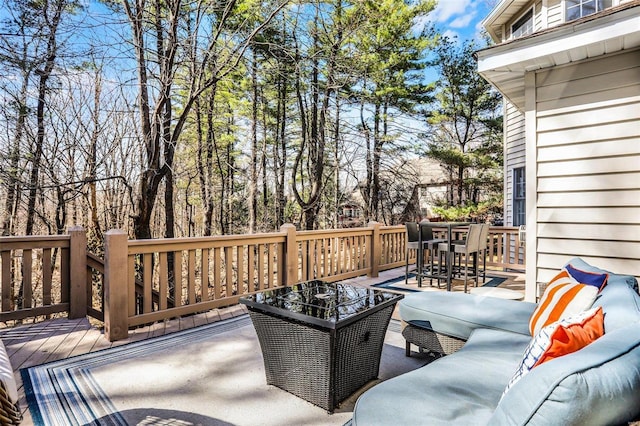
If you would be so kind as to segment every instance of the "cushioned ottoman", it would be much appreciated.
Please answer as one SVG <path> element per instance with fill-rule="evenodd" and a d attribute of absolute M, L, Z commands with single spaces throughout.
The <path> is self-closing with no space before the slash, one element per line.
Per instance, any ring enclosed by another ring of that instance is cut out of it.
<path fill-rule="evenodd" d="M 468 339 L 474 329 L 485 328 L 528 334 L 528 321 L 537 304 L 496 298 L 486 296 L 457 293 L 434 292 L 425 297 L 420 293 L 406 295 L 399 307 L 400 315 L 404 322 L 403 335 L 407 342 L 407 355 L 410 355 L 410 343 L 428 351 L 443 354 L 450 354 L 461 348 Z"/>

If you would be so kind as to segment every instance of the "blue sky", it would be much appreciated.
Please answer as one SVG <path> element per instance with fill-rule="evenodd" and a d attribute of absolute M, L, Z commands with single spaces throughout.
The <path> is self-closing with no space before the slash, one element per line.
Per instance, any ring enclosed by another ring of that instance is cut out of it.
<path fill-rule="evenodd" d="M 429 16 L 430 20 L 435 23 L 442 33 L 450 38 L 457 36 L 459 40 L 472 39 L 476 38 L 481 29 L 481 22 L 490 12 L 494 4 L 498 4 L 496 0 L 439 0 L 437 7 Z"/>

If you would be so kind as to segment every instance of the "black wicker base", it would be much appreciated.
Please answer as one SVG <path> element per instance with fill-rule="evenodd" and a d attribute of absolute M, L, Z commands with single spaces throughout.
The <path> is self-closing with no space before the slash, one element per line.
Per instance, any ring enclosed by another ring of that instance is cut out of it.
<path fill-rule="evenodd" d="M 382 348 L 386 331 L 394 306 L 392 305 L 370 314 L 363 314 L 361 318 L 342 328 L 327 330 L 312 327 L 292 320 L 255 311 L 250 308 L 249 313 L 259 338 L 264 361 L 267 383 L 276 386 L 325 409 L 330 412 L 342 401 L 371 380 L 376 379 L 378 375 Z"/>
<path fill-rule="evenodd" d="M 410 345 L 413 344 L 424 350 L 438 354 L 447 355 L 457 351 L 465 344 L 464 340 L 438 333 L 432 330 L 414 326 L 410 324 L 404 323 L 402 334 L 406 341 L 406 356 L 410 356 Z"/>

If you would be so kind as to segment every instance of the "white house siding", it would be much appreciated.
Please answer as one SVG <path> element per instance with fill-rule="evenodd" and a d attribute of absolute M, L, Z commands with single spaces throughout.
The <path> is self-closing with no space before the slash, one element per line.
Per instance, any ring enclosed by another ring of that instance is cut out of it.
<path fill-rule="evenodd" d="M 524 114 L 508 101 L 504 100 L 504 116 L 505 120 L 504 133 L 505 152 L 504 179 L 504 226 L 513 226 L 513 195 L 514 191 L 513 174 L 514 169 L 520 167 L 524 167 L 526 163 L 526 154 L 525 123 Z M 514 235 L 509 245 L 511 251 L 508 255 L 510 263 L 517 263 L 515 257 L 515 237 Z M 517 261 L 524 261 L 520 252 L 521 259 Z"/>
<path fill-rule="evenodd" d="M 547 28 L 553 27 L 563 23 L 563 4 L 562 0 L 547 0 Z"/>
<path fill-rule="evenodd" d="M 535 155 L 528 158 L 528 166 L 537 168 L 535 219 L 536 245 L 536 276 L 538 284 L 548 282 L 571 256 L 579 256 L 594 265 L 621 273 L 640 276 L 640 49 L 539 72 L 535 75 L 535 132 L 527 131 L 537 139 Z"/>
<path fill-rule="evenodd" d="M 525 125 L 524 114 L 515 108 L 513 104 L 505 100 L 505 132 L 504 136 L 505 146 L 504 156 L 505 160 L 504 177 L 505 180 L 504 221 L 505 226 L 513 226 L 513 168 L 524 167 L 526 162 Z"/>

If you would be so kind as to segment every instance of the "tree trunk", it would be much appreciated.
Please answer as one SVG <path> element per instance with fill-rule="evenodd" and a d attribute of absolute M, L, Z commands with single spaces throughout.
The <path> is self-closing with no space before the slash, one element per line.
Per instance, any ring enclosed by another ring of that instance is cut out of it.
<path fill-rule="evenodd" d="M 201 160 L 199 173 L 201 181 L 201 190 L 204 206 L 204 235 L 208 236 L 212 235 L 213 229 L 213 215 L 214 211 L 213 190 L 213 147 L 215 142 L 214 121 L 214 114 L 213 109 L 215 105 L 215 98 L 216 88 L 213 87 L 209 96 L 207 114 L 207 131 L 204 140 L 204 147 L 200 149 L 205 152 L 205 157 Z"/>
<path fill-rule="evenodd" d="M 158 190 L 159 185 L 163 177 L 159 167 L 160 145 L 158 124 L 152 127 L 151 113 L 149 99 L 145 44 L 144 35 L 146 21 L 144 14 L 146 6 L 143 1 L 137 2 L 134 10 L 128 0 L 123 0 L 123 4 L 131 25 L 133 36 L 133 41 L 136 57 L 136 64 L 138 76 L 138 100 L 142 141 L 145 147 L 146 155 L 144 169 L 141 174 L 136 204 L 136 213 L 133 218 L 134 234 L 137 239 L 151 239 L 151 232 L 150 221 Z"/>
<path fill-rule="evenodd" d="M 365 107 L 365 100 L 361 98 L 360 113 L 360 120 L 364 135 L 366 148 L 366 154 L 365 158 L 366 166 L 366 175 L 365 188 L 361 188 L 360 191 L 363 196 L 365 207 L 364 217 L 367 223 L 372 217 L 371 189 L 373 185 L 373 150 L 370 132 L 370 130 L 366 122 L 364 113 Z"/>
<path fill-rule="evenodd" d="M 277 131 L 273 148 L 274 156 L 274 171 L 276 175 L 275 202 L 275 228 L 278 229 L 284 224 L 284 211 L 286 204 L 285 192 L 286 154 L 286 123 L 287 115 L 286 111 L 287 95 L 287 77 L 282 71 L 278 77 L 278 89 L 277 124 L 278 122 Z"/>
<path fill-rule="evenodd" d="M 336 94 L 336 113 L 334 125 L 334 136 L 333 134 L 335 148 L 334 153 L 335 180 L 334 185 L 334 208 L 332 212 L 332 222 L 334 230 L 338 228 L 338 212 L 340 204 L 340 158 L 339 154 L 340 140 L 340 111 L 339 96 Z"/>
<path fill-rule="evenodd" d="M 28 206 L 27 210 L 26 231 L 26 235 L 32 235 L 34 224 L 36 200 L 38 193 L 38 186 L 45 134 L 44 112 L 47 96 L 47 83 L 52 73 L 57 55 L 57 31 L 61 15 L 67 3 L 63 0 L 57 0 L 54 4 L 53 16 L 49 22 L 48 18 L 50 10 L 46 9 L 44 11 L 49 30 L 46 53 L 46 61 L 43 69 L 35 72 L 39 75 L 38 98 L 36 114 L 37 126 L 36 143 L 32 152 L 33 158 L 29 182 Z"/>
<path fill-rule="evenodd" d="M 252 52 L 251 73 L 252 93 L 253 97 L 251 123 L 251 143 L 250 166 L 250 173 L 248 187 L 248 205 L 249 215 L 248 226 L 250 235 L 255 233 L 257 217 L 257 185 L 258 176 L 257 172 L 258 142 L 257 132 L 258 110 L 258 92 L 257 69 L 257 57 L 255 49 Z"/>
<path fill-rule="evenodd" d="M 379 208 L 380 206 L 379 198 L 380 184 L 380 169 L 381 151 L 382 145 L 379 126 L 380 126 L 380 102 L 376 100 L 374 116 L 373 154 L 372 165 L 372 179 L 370 203 L 370 208 L 374 220 L 379 222 L 380 212 Z"/>
<path fill-rule="evenodd" d="M 20 196 L 20 146 L 23 136 L 27 114 L 27 95 L 28 83 L 30 72 L 23 69 L 22 76 L 23 79 L 19 96 L 18 107 L 18 113 L 13 141 L 9 155 L 10 168 L 8 173 L 7 186 L 7 193 L 5 203 L 5 208 L 2 231 L 2 235 L 7 236 L 14 234 L 15 222 Z"/>
<path fill-rule="evenodd" d="M 102 81 L 100 71 L 95 73 L 94 104 L 94 109 L 92 117 L 93 127 L 90 142 L 88 158 L 89 202 L 91 227 L 89 229 L 89 233 L 92 237 L 89 242 L 97 246 L 103 241 L 103 237 L 98 215 L 98 208 L 96 187 L 97 171 L 97 148 L 100 124 L 100 101 L 102 85 Z"/>

